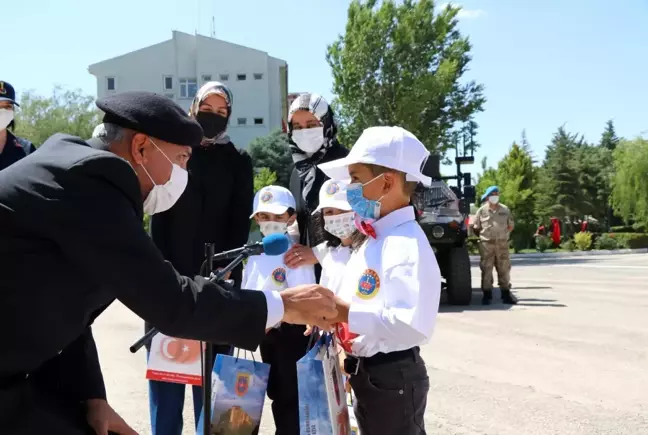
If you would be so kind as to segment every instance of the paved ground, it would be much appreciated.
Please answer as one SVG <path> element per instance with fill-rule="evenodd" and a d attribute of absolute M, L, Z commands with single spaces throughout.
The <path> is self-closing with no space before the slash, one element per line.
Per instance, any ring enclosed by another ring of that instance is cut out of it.
<path fill-rule="evenodd" d="M 485 309 L 480 306 L 475 292 L 475 305 L 461 309 L 443 305 L 432 343 L 423 350 L 429 369 L 431 384 L 426 420 L 429 434 L 455 435 L 643 435 L 648 434 L 648 254 L 544 260 L 521 259 L 514 262 L 512 274 L 514 289 L 520 298 L 520 304 L 512 308 L 497 304 Z M 142 322 L 123 306 L 116 304 L 97 321 L 95 330 L 110 399 L 114 407 L 142 434 L 149 434 L 147 385 L 144 379 L 145 354 L 129 354 L 128 347 L 142 333 Z M 262 434 L 274 434 L 269 407 L 264 415 Z M 186 406 L 185 434 L 193 434 L 190 406 Z M 479 288 L 479 270 L 473 267 L 473 287 Z"/>

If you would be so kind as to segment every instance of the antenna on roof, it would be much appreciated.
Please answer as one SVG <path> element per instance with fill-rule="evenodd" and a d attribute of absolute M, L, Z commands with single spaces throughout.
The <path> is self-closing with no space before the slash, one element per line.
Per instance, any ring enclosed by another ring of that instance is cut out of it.
<path fill-rule="evenodd" d="M 216 17 L 212 16 L 212 22 L 211 37 L 214 38 L 215 38 L 216 34 L 215 23 L 215 18 Z"/>

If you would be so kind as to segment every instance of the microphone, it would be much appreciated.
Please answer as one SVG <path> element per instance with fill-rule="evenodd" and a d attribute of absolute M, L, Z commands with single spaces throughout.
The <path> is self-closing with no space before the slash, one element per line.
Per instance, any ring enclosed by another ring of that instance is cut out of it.
<path fill-rule="evenodd" d="M 288 250 L 290 243 L 290 239 L 284 234 L 272 234 L 263 238 L 262 241 L 246 245 L 242 247 L 217 254 L 213 256 L 213 261 L 218 261 L 236 258 L 245 252 L 246 256 L 259 255 L 263 253 L 270 256 L 275 256 L 283 254 Z"/>

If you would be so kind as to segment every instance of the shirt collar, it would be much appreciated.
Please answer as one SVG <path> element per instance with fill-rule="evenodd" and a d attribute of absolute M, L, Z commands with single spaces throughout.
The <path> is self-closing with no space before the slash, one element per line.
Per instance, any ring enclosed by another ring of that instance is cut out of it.
<path fill-rule="evenodd" d="M 407 206 L 392 212 L 378 220 L 372 223 L 372 225 L 378 236 L 388 233 L 391 229 L 399 226 L 407 222 L 415 220 L 415 216 L 414 207 L 410 206 Z"/>

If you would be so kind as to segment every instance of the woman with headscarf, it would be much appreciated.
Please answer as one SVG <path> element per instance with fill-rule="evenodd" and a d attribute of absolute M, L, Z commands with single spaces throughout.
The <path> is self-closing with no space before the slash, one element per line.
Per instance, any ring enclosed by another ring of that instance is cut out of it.
<path fill-rule="evenodd" d="M 248 240 L 253 201 L 253 169 L 252 160 L 246 152 L 235 147 L 227 134 L 227 125 L 232 112 L 232 94 L 224 84 L 215 81 L 207 83 L 200 88 L 192 103 L 189 114 L 201 124 L 204 134 L 201 148 L 195 148 L 188 163 L 189 179 L 185 192 L 170 210 L 153 216 L 151 222 L 151 236 L 166 259 L 170 261 L 181 274 L 192 276 L 202 273 L 200 269 L 205 257 L 204 248 L 205 243 L 214 243 L 215 253 L 243 246 Z M 185 385 L 153 381 L 149 381 L 150 410 L 153 435 L 181 435 L 183 423 L 182 415 L 185 393 Z M 202 388 L 193 386 L 194 415 L 197 423 L 202 407 Z M 239 286 L 243 270 L 240 266 L 232 272 L 230 278 Z M 214 353 L 230 354 L 230 346 L 214 346 Z M 225 267 L 227 262 L 213 266 Z"/>
<path fill-rule="evenodd" d="M 324 235 L 312 221 L 312 213 L 319 206 L 319 192 L 323 184 L 328 178 L 316 165 L 345 157 L 349 152 L 337 140 L 337 128 L 333 111 L 326 100 L 318 94 L 306 93 L 301 95 L 291 103 L 288 118 L 288 132 L 290 149 L 295 166 L 292 173 L 290 183 L 290 189 L 296 201 L 297 221 L 299 236 L 299 245 L 295 245 L 285 254 L 286 264 L 290 267 L 299 263 L 304 256 L 312 255 L 312 248 L 318 245 L 324 241 Z M 316 276 L 318 281 L 321 273 L 321 267 L 316 263 L 315 268 Z"/>

